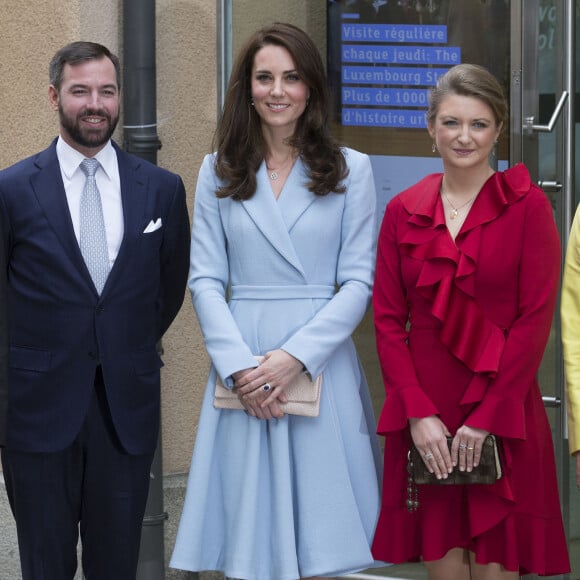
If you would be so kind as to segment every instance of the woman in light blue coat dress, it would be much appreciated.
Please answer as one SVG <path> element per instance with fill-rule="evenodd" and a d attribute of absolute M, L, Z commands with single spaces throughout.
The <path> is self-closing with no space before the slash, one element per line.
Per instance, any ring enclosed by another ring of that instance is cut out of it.
<path fill-rule="evenodd" d="M 323 66 L 317 48 L 303 31 L 288 24 L 276 24 L 255 34 L 241 51 L 233 71 L 224 109 L 216 134 L 217 153 L 206 157 L 200 170 L 195 199 L 189 287 L 212 364 L 203 403 L 186 496 L 171 566 L 187 570 L 221 570 L 229 577 L 250 580 L 291 580 L 342 575 L 376 565 L 369 550 L 379 510 L 380 456 L 368 386 L 350 336 L 367 310 L 373 278 L 375 234 L 375 192 L 369 157 L 350 149 L 338 148 L 327 127 L 328 96 Z M 302 373 L 323 377 L 319 417 L 284 414 L 279 405 L 289 384 Z M 218 375 L 225 386 L 234 389 L 246 410 L 214 409 L 214 388 Z M 266 356 L 259 366 L 254 355 Z"/>

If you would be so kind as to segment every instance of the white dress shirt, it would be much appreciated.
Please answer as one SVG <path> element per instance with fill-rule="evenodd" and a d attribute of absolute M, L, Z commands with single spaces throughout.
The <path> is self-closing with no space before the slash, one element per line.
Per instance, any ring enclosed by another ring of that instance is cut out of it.
<path fill-rule="evenodd" d="M 111 269 L 118 254 L 124 232 L 123 212 L 119 171 L 117 157 L 115 150 L 110 141 L 95 157 L 100 164 L 95 177 L 100 194 L 105 224 L 108 252 Z M 86 178 L 79 165 L 85 157 L 59 137 L 57 143 L 56 148 L 68 205 L 77 241 L 80 240 L 79 228 L 80 222 L 80 200 Z"/>

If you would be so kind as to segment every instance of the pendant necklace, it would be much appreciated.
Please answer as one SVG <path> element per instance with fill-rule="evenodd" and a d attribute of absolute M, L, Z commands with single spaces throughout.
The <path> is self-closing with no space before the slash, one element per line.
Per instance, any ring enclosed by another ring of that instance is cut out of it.
<path fill-rule="evenodd" d="M 269 167 L 267 162 L 266 161 L 266 166 L 270 180 L 275 181 L 277 181 L 280 175 L 280 173 L 287 165 L 289 163 L 287 162 L 293 158 L 290 155 L 278 169 L 276 169 Z"/>
<path fill-rule="evenodd" d="M 449 220 L 455 220 L 458 216 L 460 211 L 469 204 L 473 202 L 477 196 L 477 193 L 471 198 L 458 207 L 455 207 L 444 190 L 442 188 L 440 191 L 447 201 L 451 208 L 449 215 Z"/>

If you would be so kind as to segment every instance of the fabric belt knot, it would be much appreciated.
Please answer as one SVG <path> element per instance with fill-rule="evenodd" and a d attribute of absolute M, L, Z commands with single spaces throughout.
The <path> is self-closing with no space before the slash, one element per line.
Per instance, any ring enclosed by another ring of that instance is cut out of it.
<path fill-rule="evenodd" d="M 105 226 L 100 193 L 96 184 L 95 174 L 100 165 L 98 160 L 91 158 L 82 160 L 80 167 L 87 178 L 81 195 L 80 208 L 80 249 L 96 288 L 100 295 L 109 273 L 110 267 Z"/>

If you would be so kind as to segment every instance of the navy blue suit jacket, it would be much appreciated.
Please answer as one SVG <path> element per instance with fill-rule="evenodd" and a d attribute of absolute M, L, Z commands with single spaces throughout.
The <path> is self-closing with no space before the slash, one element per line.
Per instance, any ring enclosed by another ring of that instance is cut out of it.
<path fill-rule="evenodd" d="M 21 451 L 46 452 L 61 450 L 71 443 L 80 430 L 92 396 L 96 366 L 101 365 L 107 397 L 116 431 L 125 450 L 133 454 L 154 452 L 158 435 L 160 408 L 160 370 L 162 363 L 155 346 L 172 321 L 183 303 L 189 262 L 189 222 L 183 182 L 180 177 L 121 150 L 115 145 L 119 166 L 124 223 L 124 236 L 116 259 L 100 298 L 83 260 L 74 232 L 57 157 L 55 140 L 49 148 L 0 172 L 0 218 L 8 275 L 8 307 L 10 316 L 8 446 Z M 160 218 L 163 226 L 151 233 L 143 233 L 148 224 Z"/>
<path fill-rule="evenodd" d="M 2 237 L 0 234 L 0 446 L 5 444 L 6 437 L 8 382 L 8 329 L 7 306 L 6 283 L 6 269 L 5 254 L 2 249 Z"/>

